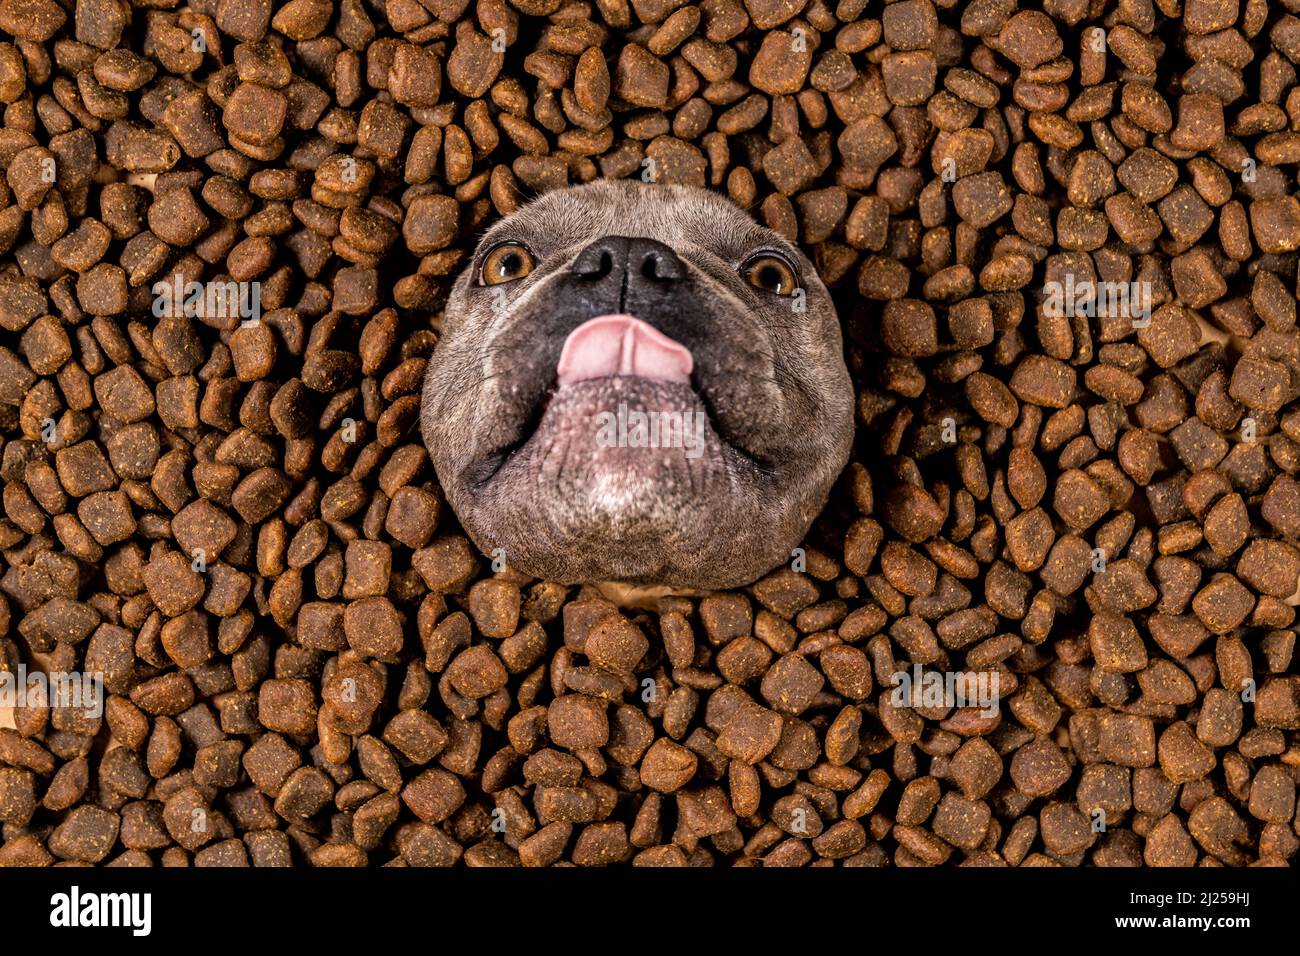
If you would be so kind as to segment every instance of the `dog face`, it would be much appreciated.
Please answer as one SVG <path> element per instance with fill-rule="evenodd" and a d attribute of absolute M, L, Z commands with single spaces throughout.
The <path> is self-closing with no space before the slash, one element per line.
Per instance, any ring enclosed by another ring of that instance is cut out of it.
<path fill-rule="evenodd" d="M 468 269 L 458 278 L 447 303 L 443 336 L 429 362 L 421 413 L 423 436 L 447 499 L 471 538 L 486 554 L 501 549 L 509 566 L 561 584 L 613 580 L 686 589 L 715 589 L 745 585 L 790 558 L 847 460 L 853 435 L 853 397 L 834 306 L 806 257 L 719 195 L 690 187 L 602 181 L 544 195 L 495 224 L 483 238 Z"/>

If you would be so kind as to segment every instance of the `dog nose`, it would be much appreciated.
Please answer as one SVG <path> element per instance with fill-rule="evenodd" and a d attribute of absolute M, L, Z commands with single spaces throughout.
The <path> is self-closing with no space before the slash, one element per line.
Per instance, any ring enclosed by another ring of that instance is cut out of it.
<path fill-rule="evenodd" d="M 612 275 L 627 278 L 628 284 L 645 280 L 652 282 L 672 282 L 684 278 L 685 270 L 683 264 L 671 247 L 652 239 L 617 236 L 605 236 L 591 243 L 577 255 L 571 270 L 575 275 L 591 280 L 600 280 Z"/>

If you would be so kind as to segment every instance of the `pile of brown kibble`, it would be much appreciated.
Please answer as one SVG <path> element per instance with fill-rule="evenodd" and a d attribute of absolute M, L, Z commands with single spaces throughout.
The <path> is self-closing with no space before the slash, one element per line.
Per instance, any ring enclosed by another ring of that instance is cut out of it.
<path fill-rule="evenodd" d="M 103 674 L 104 713 L 31 701 L 0 712 L 0 864 L 226 865 L 1286 865 L 1299 848 L 1300 690 L 1295 621 L 1300 565 L 1300 331 L 1297 327 L 1300 0 L 908 0 L 289 0 L 0 0 L 0 479 L 0 671 Z M 441 497 L 417 428 L 420 385 L 449 289 L 483 226 L 536 193 L 602 177 L 636 177 L 716 188 L 807 250 L 839 300 L 859 414 L 854 461 L 793 563 L 746 589 L 619 610 L 595 590 L 532 580 L 476 552 Z M 1045 310 L 1043 288 L 1065 279 L 1149 287 L 1150 320 Z M 156 283 L 258 283 L 261 319 L 156 308 Z M 895 673 L 996 677 L 998 706 L 894 698 Z"/>

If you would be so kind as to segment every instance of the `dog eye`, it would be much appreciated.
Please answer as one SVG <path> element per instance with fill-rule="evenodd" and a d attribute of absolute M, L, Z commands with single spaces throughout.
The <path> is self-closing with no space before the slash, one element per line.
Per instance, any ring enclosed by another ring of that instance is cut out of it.
<path fill-rule="evenodd" d="M 742 268 L 742 275 L 750 284 L 759 289 L 780 296 L 788 296 L 793 294 L 798 284 L 793 268 L 781 257 L 770 254 L 760 254 L 749 259 Z"/>
<path fill-rule="evenodd" d="M 534 269 L 535 262 L 529 250 L 520 243 L 507 242 L 492 249 L 485 257 L 480 269 L 480 282 L 484 285 L 496 285 L 512 281 L 526 276 Z"/>

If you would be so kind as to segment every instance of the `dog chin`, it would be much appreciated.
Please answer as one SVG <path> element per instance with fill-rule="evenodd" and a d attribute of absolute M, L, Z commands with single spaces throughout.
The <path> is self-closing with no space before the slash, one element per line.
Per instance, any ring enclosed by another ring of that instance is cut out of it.
<path fill-rule="evenodd" d="M 710 421 L 707 409 L 689 385 L 629 377 L 609 377 L 563 385 L 551 396 L 534 431 L 501 466 L 492 483 L 516 485 L 516 489 L 553 500 L 553 509 L 579 521 L 588 520 L 613 533 L 621 523 L 634 527 L 660 514 L 666 504 L 679 509 L 725 492 L 728 478 L 727 448 Z"/>
<path fill-rule="evenodd" d="M 712 531 L 730 524 L 745 461 L 718 435 L 700 398 L 689 385 L 629 377 L 612 377 L 567 384 L 553 393 L 532 435 L 518 445 L 489 479 L 472 492 L 471 522 L 482 547 L 503 547 L 513 566 L 552 580 L 592 580 L 604 577 L 627 581 L 659 581 L 673 565 L 718 545 Z M 562 568 L 551 560 L 555 554 L 569 555 Z"/>

